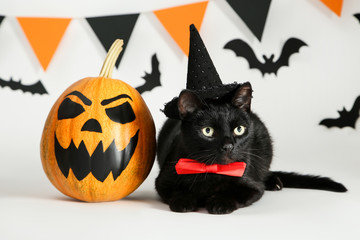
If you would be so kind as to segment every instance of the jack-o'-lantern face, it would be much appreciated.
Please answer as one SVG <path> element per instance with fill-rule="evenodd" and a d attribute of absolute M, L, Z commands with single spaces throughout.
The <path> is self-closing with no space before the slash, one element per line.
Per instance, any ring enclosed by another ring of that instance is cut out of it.
<path fill-rule="evenodd" d="M 75 198 L 87 201 L 107 201 L 122 198 L 137 188 L 147 176 L 152 166 L 155 155 L 155 127 L 150 113 L 140 94 L 134 89 L 120 80 L 98 77 L 100 78 L 85 78 L 75 83 L 66 90 L 57 101 L 50 112 L 44 129 L 41 147 L 42 160 L 44 169 L 51 182 L 62 192 Z"/>
<path fill-rule="evenodd" d="M 111 171 L 114 181 L 118 177 L 127 166 L 135 150 L 138 141 L 139 129 L 134 126 L 134 133 L 129 139 L 128 143 L 123 149 L 118 142 L 119 149 L 116 145 L 116 140 L 121 134 L 122 125 L 127 125 L 126 128 L 132 128 L 131 124 L 137 119 L 131 105 L 133 100 L 128 94 L 122 93 L 116 96 L 102 96 L 98 99 L 91 100 L 91 91 L 82 93 L 75 90 L 68 94 L 61 103 L 58 109 L 57 118 L 59 122 L 55 130 L 55 154 L 58 165 L 65 177 L 68 177 L 70 167 L 78 180 L 82 180 L 91 172 L 96 179 L 102 182 L 106 179 Z M 62 138 L 60 143 L 57 132 L 63 132 L 70 127 L 72 129 L 69 134 L 69 138 Z M 103 134 L 103 127 L 112 129 L 112 131 Z M 114 136 L 117 131 L 119 136 Z M 119 129 L 115 132 L 113 129 Z"/>

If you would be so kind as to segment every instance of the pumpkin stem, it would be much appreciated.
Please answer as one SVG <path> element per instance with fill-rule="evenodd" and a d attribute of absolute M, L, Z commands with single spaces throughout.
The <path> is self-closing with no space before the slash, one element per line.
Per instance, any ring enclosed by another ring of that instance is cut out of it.
<path fill-rule="evenodd" d="M 123 40 L 121 39 L 116 39 L 112 45 L 108 52 L 105 60 L 103 65 L 99 76 L 102 77 L 107 78 L 111 78 L 114 66 L 119 55 L 123 48 L 122 49 L 123 44 Z"/>

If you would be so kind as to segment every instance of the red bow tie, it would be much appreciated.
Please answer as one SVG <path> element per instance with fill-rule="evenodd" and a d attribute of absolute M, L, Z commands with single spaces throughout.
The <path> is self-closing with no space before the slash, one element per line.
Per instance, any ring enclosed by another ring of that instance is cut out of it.
<path fill-rule="evenodd" d="M 222 164 L 217 164 L 207 165 L 203 163 L 201 163 L 195 160 L 181 158 L 175 166 L 176 171 L 178 175 L 187 174 L 212 173 L 231 176 L 242 177 L 244 173 L 246 165 L 246 163 L 242 162 L 236 162 L 224 165 Z"/>

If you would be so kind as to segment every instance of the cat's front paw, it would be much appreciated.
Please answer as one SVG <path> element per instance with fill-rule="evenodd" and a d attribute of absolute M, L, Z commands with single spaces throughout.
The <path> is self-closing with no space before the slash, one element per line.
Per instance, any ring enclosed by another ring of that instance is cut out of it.
<path fill-rule="evenodd" d="M 197 200 L 192 197 L 188 196 L 180 196 L 176 197 L 173 197 L 173 198 L 169 200 L 169 206 L 171 210 L 171 211 L 178 212 L 189 212 L 196 211 L 197 209 Z"/>
<path fill-rule="evenodd" d="M 210 214 L 228 214 L 232 212 L 238 208 L 238 204 L 236 200 L 232 198 L 223 197 L 214 196 L 210 198 L 209 198 L 206 203 L 206 206 L 205 206 L 207 210 Z"/>
<path fill-rule="evenodd" d="M 268 177 L 268 178 L 265 182 L 265 189 L 269 191 L 279 191 L 283 188 L 283 184 L 279 177 L 275 176 L 276 175 L 272 175 Z"/>

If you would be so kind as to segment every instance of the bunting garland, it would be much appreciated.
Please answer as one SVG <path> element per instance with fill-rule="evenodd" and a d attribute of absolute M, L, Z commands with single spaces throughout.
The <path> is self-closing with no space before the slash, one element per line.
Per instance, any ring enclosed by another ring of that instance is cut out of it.
<path fill-rule="evenodd" d="M 67 28 L 71 20 L 70 18 L 34 18 L 18 17 L 17 19 L 25 34 L 42 67 L 46 71 L 47 68 Z"/>
<path fill-rule="evenodd" d="M 208 3 L 208 1 L 202 2 L 180 6 L 161 10 L 154 11 L 154 13 L 158 19 L 183 51 L 185 55 L 188 55 L 189 49 L 189 25 L 194 24 L 200 31 L 201 26 Z"/>
<path fill-rule="evenodd" d="M 48 18 L 26 17 L 17 17 L 18 22 L 27 38 L 37 58 L 44 71 L 46 71 L 53 56 L 72 18 Z M 184 53 L 188 56 L 189 36 L 188 28 L 190 24 L 194 24 L 200 30 L 209 1 L 205 1 L 163 9 L 152 11 L 160 22 Z M 140 13 L 122 15 L 93 17 L 85 18 L 107 52 L 115 38 L 120 38 L 124 39 L 124 49 L 120 55 L 116 63 L 116 67 L 118 67 L 123 55 L 130 40 L 131 35 L 138 19 Z M 229 5 L 248 27 L 257 39 L 261 41 L 271 2 L 271 0 L 226 0 Z M 332 11 L 340 17 L 344 0 L 319 0 L 323 3 Z M 0 15 L 0 26 L 6 16 Z"/>
<path fill-rule="evenodd" d="M 124 39 L 123 49 L 118 58 L 116 63 L 116 67 L 118 67 L 121 60 L 125 51 L 131 35 L 137 21 L 139 14 L 129 14 L 127 15 L 121 15 L 100 17 L 86 18 L 87 21 L 90 25 L 100 41 L 107 52 L 108 52 L 111 46 L 115 39 Z"/>
<path fill-rule="evenodd" d="M 321 2 L 322 2 L 331 10 L 340 17 L 341 15 L 342 8 L 343 2 L 343 0 L 321 0 Z"/>
<path fill-rule="evenodd" d="M 229 4 L 240 17 L 246 24 L 259 41 L 261 41 L 262 36 L 264 29 L 271 1 L 272 0 L 255 0 L 257 1 L 251 0 L 226 0 Z"/>

